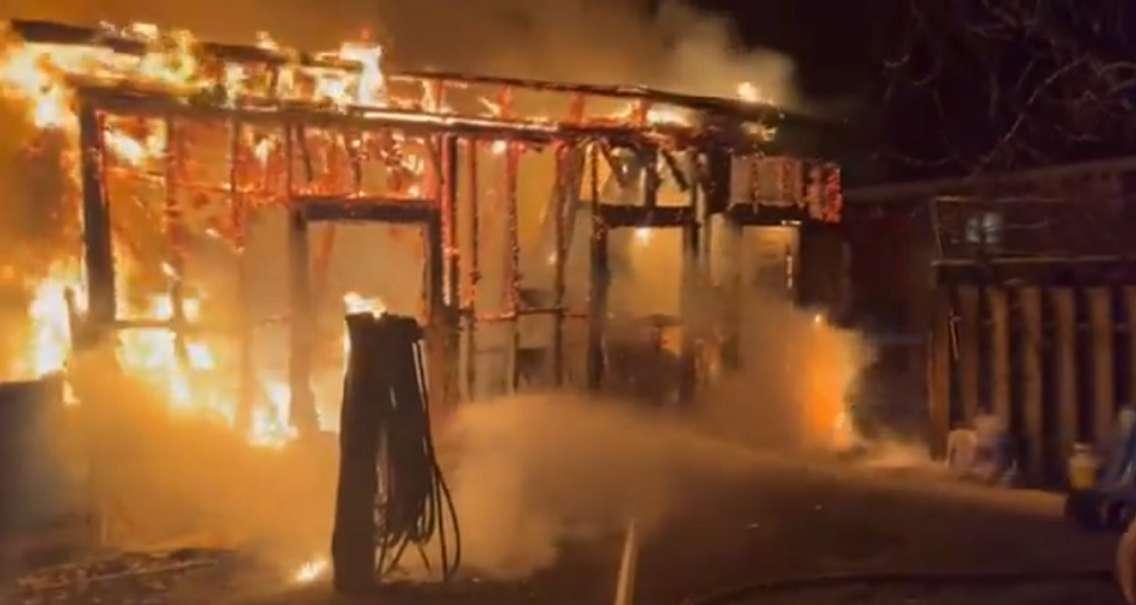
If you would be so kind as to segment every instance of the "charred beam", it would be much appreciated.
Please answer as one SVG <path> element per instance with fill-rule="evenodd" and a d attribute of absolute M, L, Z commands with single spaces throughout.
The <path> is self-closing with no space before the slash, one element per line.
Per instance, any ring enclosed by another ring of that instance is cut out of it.
<path fill-rule="evenodd" d="M 94 106 L 89 103 L 81 102 L 79 112 L 82 185 L 83 195 L 84 243 L 88 298 L 87 306 L 90 325 L 97 330 L 107 326 L 116 319 L 116 299 L 113 255 L 111 245 L 111 224 L 109 210 L 103 185 L 104 181 L 102 171 L 104 154 L 101 121 Z"/>
<path fill-rule="evenodd" d="M 438 209 L 432 200 L 408 200 L 367 198 L 355 199 L 345 203 L 342 198 L 328 197 L 295 197 L 294 202 L 301 210 L 307 221 L 380 221 L 394 223 L 431 223 L 438 221 Z"/>
<path fill-rule="evenodd" d="M 600 220 L 609 228 L 634 227 L 685 227 L 694 221 L 695 217 L 694 209 L 686 207 L 647 207 L 597 204 L 598 209 L 597 213 Z"/>
<path fill-rule="evenodd" d="M 328 105 L 296 102 L 232 108 L 207 104 L 189 103 L 183 98 L 169 94 L 125 89 L 121 87 L 89 82 L 75 82 L 80 95 L 87 98 L 100 109 L 126 115 L 161 117 L 165 116 L 237 119 L 248 124 L 274 126 L 288 122 L 319 128 L 370 130 L 395 128 L 414 135 L 427 136 L 440 133 L 463 134 L 489 140 L 502 140 L 546 143 L 563 139 L 586 139 L 598 137 L 628 145 L 639 143 L 645 138 L 654 137 L 679 141 L 698 139 L 697 133 L 690 129 L 666 133 L 655 129 L 644 130 L 620 125 L 576 125 L 517 120 L 458 116 L 399 109 L 380 109 L 359 107 L 339 109 Z"/>

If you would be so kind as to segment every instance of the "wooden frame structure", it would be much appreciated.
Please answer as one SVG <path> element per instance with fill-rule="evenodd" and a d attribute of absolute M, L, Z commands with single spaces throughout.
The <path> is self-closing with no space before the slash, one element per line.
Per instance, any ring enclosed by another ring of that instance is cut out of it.
<path fill-rule="evenodd" d="M 524 316 L 552 316 L 552 386 L 562 386 L 565 374 L 565 321 L 587 319 L 587 386 L 603 387 L 607 291 L 612 274 L 608 262 L 608 232 L 626 228 L 671 228 L 683 230 L 683 305 L 695 292 L 708 256 L 708 217 L 730 209 L 729 166 L 733 156 L 783 152 L 778 141 L 742 136 L 747 121 L 774 122 L 784 130 L 809 128 L 808 121 L 767 105 L 670 93 L 637 87 L 607 87 L 438 73 L 390 73 L 390 82 L 411 85 L 434 100 L 375 107 L 350 106 L 272 98 L 211 99 L 84 77 L 73 78 L 79 112 L 87 305 L 84 333 L 92 335 L 126 329 L 164 329 L 182 343 L 186 334 L 209 327 L 190 322 L 183 313 L 180 277 L 172 287 L 173 316 L 161 319 L 124 317 L 120 309 L 112 219 L 115 209 L 108 187 L 108 119 L 126 118 L 161 122 L 167 132 L 159 173 L 138 175 L 162 188 L 166 201 L 164 233 L 174 251 L 169 264 L 180 274 L 179 242 L 186 237 L 179 191 L 196 187 L 225 201 L 237 250 L 243 250 L 243 226 L 259 202 L 287 209 L 289 220 L 286 258 L 290 268 L 290 357 L 291 420 L 302 432 L 316 428 L 311 385 L 311 252 L 308 242 L 308 225 L 323 221 L 357 221 L 422 225 L 428 242 L 427 289 L 429 320 L 437 335 L 434 345 L 448 363 L 465 354 L 463 377 L 446 379 L 447 398 L 477 395 L 477 326 L 502 320 L 513 325 L 508 389 L 518 389 L 519 321 Z M 555 198 L 548 215 L 553 223 L 553 293 L 546 305 L 523 301 L 522 250 L 517 234 L 522 155 L 529 149 L 555 149 Z M 480 310 L 476 291 L 486 268 L 481 248 L 485 213 L 480 165 L 488 147 L 501 145 L 503 170 L 495 188 L 504 211 L 503 310 Z M 395 140 L 418 140 L 427 156 L 422 188 L 390 196 L 366 190 L 366 169 L 356 146 L 369 134 Z M 203 122 L 224 126 L 228 134 L 227 183 L 193 183 L 184 177 L 189 153 L 180 134 L 181 125 Z M 39 22 L 13 22 L 13 31 L 31 43 L 103 46 L 119 53 L 142 55 L 146 45 L 92 30 Z M 570 309 L 566 301 L 566 266 L 574 219 L 579 208 L 590 211 L 588 312 Z M 357 64 L 304 55 L 294 59 L 266 49 L 204 43 L 200 51 L 219 61 L 265 65 L 275 79 L 287 61 L 318 69 L 354 70 Z M 608 203 L 601 194 L 600 171 L 616 171 L 608 152 L 618 145 L 643 158 L 641 197 L 633 203 Z M 247 139 L 251 131 L 272 137 L 283 148 L 272 152 L 283 173 L 283 184 L 259 189 L 246 183 L 251 151 Z M 312 131 L 323 132 L 351 168 L 339 187 L 318 185 L 309 144 Z M 491 89 L 497 109 L 489 115 L 441 109 L 451 96 L 476 86 Z M 526 116 L 514 100 L 520 94 L 553 94 L 567 100 L 567 115 L 554 119 Z M 735 222 L 751 224 L 810 219 L 806 211 L 733 208 Z M 251 352 L 247 340 L 253 326 L 243 324 L 241 408 L 246 416 L 253 396 Z M 656 104 L 699 115 L 702 124 L 652 123 L 647 116 Z M 592 103 L 626 102 L 633 112 L 626 119 L 587 118 L 587 106 Z M 688 196 L 683 205 L 660 205 L 658 191 L 667 177 Z M 682 400 L 694 390 L 690 340 L 684 338 Z M 589 169 L 572 177 L 565 163 L 570 154 L 582 155 Z"/>

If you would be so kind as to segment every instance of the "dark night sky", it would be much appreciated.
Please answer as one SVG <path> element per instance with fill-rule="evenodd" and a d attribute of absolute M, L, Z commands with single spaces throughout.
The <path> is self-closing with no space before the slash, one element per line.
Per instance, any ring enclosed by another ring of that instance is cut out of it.
<path fill-rule="evenodd" d="M 830 132 L 828 136 L 837 136 L 841 141 L 834 147 L 842 150 L 839 158 L 846 166 L 846 178 L 852 182 L 871 182 L 884 178 L 881 167 L 871 161 L 880 133 L 878 117 L 867 110 L 881 90 L 881 38 L 885 35 L 878 18 L 863 2 L 823 0 L 692 0 L 692 4 L 709 11 L 719 13 L 731 19 L 745 44 L 775 49 L 794 58 L 797 69 L 798 87 L 805 97 L 822 103 L 836 102 L 842 119 L 838 132 Z M 883 2 L 873 0 L 877 10 Z"/>
<path fill-rule="evenodd" d="M 695 0 L 693 4 L 731 17 L 744 40 L 749 44 L 766 46 L 789 54 L 797 60 L 803 90 L 811 95 L 823 96 L 838 95 L 861 90 L 874 69 L 872 47 L 873 21 L 861 2 L 822 0 Z"/>

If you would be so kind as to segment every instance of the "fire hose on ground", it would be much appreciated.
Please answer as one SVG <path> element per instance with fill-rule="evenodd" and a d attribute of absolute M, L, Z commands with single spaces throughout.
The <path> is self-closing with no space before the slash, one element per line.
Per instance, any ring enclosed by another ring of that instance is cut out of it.
<path fill-rule="evenodd" d="M 349 592 L 370 590 L 378 579 L 397 569 L 408 547 L 416 549 L 428 571 L 431 567 L 427 549 L 437 543 L 441 577 L 448 581 L 460 563 L 460 533 L 454 504 L 436 458 L 430 427 L 428 392 L 422 353 L 422 330 L 412 318 L 363 313 L 346 316 L 351 347 L 345 379 L 340 434 L 340 466 L 332 547 L 335 588 Z"/>

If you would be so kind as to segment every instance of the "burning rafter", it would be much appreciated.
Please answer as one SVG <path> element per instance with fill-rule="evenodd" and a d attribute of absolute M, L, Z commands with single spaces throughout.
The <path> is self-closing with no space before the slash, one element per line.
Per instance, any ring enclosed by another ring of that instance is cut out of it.
<path fill-rule="evenodd" d="M 267 42 L 255 47 L 197 41 L 184 32 L 163 32 L 149 26 L 87 28 L 48 22 L 15 20 L 9 26 L 25 43 L 61 47 L 83 47 L 108 51 L 119 58 L 132 57 L 144 63 L 172 41 L 187 63 L 202 62 L 177 76 L 182 84 L 196 84 L 188 88 L 171 84 L 163 73 L 164 91 L 175 98 L 192 99 L 194 105 L 213 105 L 246 112 L 296 112 L 329 113 L 329 109 L 358 118 L 399 119 L 450 128 L 468 126 L 476 130 L 515 130 L 522 135 L 557 133 L 588 135 L 588 129 L 597 129 L 603 137 L 628 129 L 689 144 L 701 139 L 714 139 L 717 144 L 744 145 L 772 142 L 778 125 L 794 127 L 810 121 L 763 101 L 754 90 L 739 100 L 680 94 L 638 86 L 604 86 L 438 72 L 406 72 L 384 75 L 379 66 L 380 48 L 346 43 L 338 54 L 298 52 Z M 446 95 L 478 85 L 500 88 L 507 97 L 521 91 L 562 93 L 578 96 L 580 106 L 589 98 L 630 102 L 628 113 L 615 116 L 588 116 L 575 102 L 566 117 L 552 120 L 545 116 L 502 116 L 496 102 L 486 103 L 481 113 L 457 110 L 445 103 Z M 138 80 L 115 65 L 95 75 L 100 84 L 137 88 Z M 80 75 L 90 84 L 90 70 L 63 70 L 70 76 Z M 314 90 L 299 92 L 297 79 L 307 79 Z M 409 90 L 392 91 L 396 84 L 410 85 Z M 151 82 L 141 90 L 155 92 Z M 366 116 L 381 108 L 381 115 Z"/>

